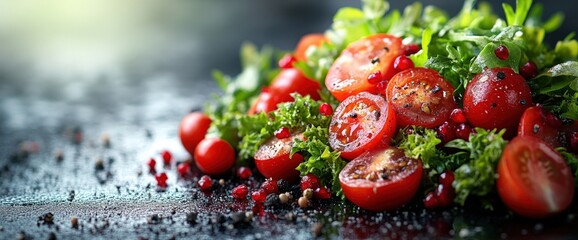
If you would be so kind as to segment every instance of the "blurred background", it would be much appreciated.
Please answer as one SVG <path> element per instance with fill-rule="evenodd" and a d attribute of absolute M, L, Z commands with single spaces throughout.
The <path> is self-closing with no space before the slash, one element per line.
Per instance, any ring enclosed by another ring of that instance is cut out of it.
<path fill-rule="evenodd" d="M 238 51 L 243 42 L 251 42 L 259 46 L 267 45 L 290 51 L 303 34 L 323 31 L 330 26 L 333 14 L 342 6 L 360 7 L 360 1 L 332 0 L 306 0 L 284 1 L 254 0 L 164 0 L 5 0 L 0 2 L 0 135 L 7 133 L 7 129 L 25 129 L 34 126 L 57 126 L 65 122 L 97 123 L 104 121 L 123 121 L 131 123 L 170 118 L 177 119 L 192 108 L 200 108 L 210 98 L 208 93 L 218 91 L 211 79 L 211 70 L 219 69 L 230 75 L 235 75 L 240 71 Z M 557 11 L 566 11 L 566 21 L 555 37 L 563 37 L 577 29 L 578 20 L 565 0 L 547 1 L 545 16 Z M 453 0 L 430 0 L 422 3 L 438 5 L 455 15 L 463 3 Z M 392 8 L 403 8 L 408 1 L 391 1 Z M 491 1 L 497 11 L 501 12 L 499 1 Z"/>

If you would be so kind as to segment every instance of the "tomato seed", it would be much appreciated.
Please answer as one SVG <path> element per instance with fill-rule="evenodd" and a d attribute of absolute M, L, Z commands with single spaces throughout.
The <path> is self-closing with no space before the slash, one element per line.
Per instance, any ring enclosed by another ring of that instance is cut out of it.
<path fill-rule="evenodd" d="M 293 68 L 294 63 L 298 60 L 293 56 L 289 54 L 287 54 L 280 59 L 278 63 L 278 66 L 283 69 Z"/>
<path fill-rule="evenodd" d="M 201 190 L 203 191 L 207 191 L 211 189 L 212 187 L 212 179 L 207 175 L 203 175 L 197 183 Z"/>
<path fill-rule="evenodd" d="M 494 51 L 495 55 L 501 60 L 506 60 L 509 56 L 509 50 L 503 45 L 499 45 Z"/>
<path fill-rule="evenodd" d="M 232 196 L 236 199 L 246 199 L 246 198 L 248 194 L 248 188 L 246 185 L 242 184 L 236 187 L 232 190 Z"/>
<path fill-rule="evenodd" d="M 242 166 L 238 168 L 236 172 L 237 177 L 239 177 L 241 179 L 245 180 L 251 177 L 252 176 L 252 172 L 249 168 Z"/>
<path fill-rule="evenodd" d="M 274 136 L 275 135 L 277 139 L 282 139 L 287 138 L 291 136 L 291 134 L 288 128 L 286 127 L 282 127 L 280 128 L 274 132 Z"/>
<path fill-rule="evenodd" d="M 408 56 L 416 53 L 419 52 L 420 48 L 417 44 L 408 44 L 403 46 L 403 50 L 405 55 Z"/>
<path fill-rule="evenodd" d="M 519 71 L 522 76 L 526 79 L 528 80 L 534 78 L 538 73 L 538 68 L 536 64 L 532 61 L 529 61 L 521 67 Z"/>
<path fill-rule="evenodd" d="M 324 103 L 320 105 L 319 110 L 320 114 L 324 116 L 331 116 L 333 113 L 333 109 L 331 105 L 327 103 Z"/>
<path fill-rule="evenodd" d="M 161 156 L 162 154 L 163 161 L 165 165 L 170 165 L 172 159 L 172 155 L 168 150 L 164 150 L 163 152 L 162 150 Z"/>
<path fill-rule="evenodd" d="M 453 122 L 458 123 L 465 123 L 467 120 L 465 114 L 463 110 L 459 108 L 455 108 L 457 109 L 453 109 L 450 115 L 450 118 Z"/>
<path fill-rule="evenodd" d="M 394 61 L 394 69 L 399 72 L 404 70 L 409 69 L 414 67 L 414 64 L 412 60 L 406 56 L 405 55 L 401 55 L 397 57 L 396 57 Z"/>
<path fill-rule="evenodd" d="M 368 75 L 367 80 L 370 84 L 377 84 L 382 81 L 382 75 L 380 71 L 376 71 Z"/>

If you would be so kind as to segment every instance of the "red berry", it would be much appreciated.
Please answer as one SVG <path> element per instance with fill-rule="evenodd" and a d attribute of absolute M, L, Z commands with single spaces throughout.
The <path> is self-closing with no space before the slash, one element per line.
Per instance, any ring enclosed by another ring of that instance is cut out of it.
<path fill-rule="evenodd" d="M 246 185 L 242 184 L 236 187 L 232 190 L 232 196 L 236 199 L 246 199 L 248 192 L 248 188 Z"/>
<path fill-rule="evenodd" d="M 314 197 L 317 199 L 329 199 L 331 198 L 331 194 L 328 190 L 328 189 L 322 186 L 314 190 Z"/>
<path fill-rule="evenodd" d="M 458 126 L 455 133 L 456 137 L 467 141 L 469 140 L 469 136 L 472 132 L 473 134 L 473 129 L 467 124 L 465 123 L 463 123 L 459 125 Z"/>
<path fill-rule="evenodd" d="M 251 198 L 257 203 L 261 203 L 265 202 L 267 195 L 266 191 L 262 189 L 258 189 L 260 190 L 255 191 L 251 194 Z"/>
<path fill-rule="evenodd" d="M 167 185 L 166 181 L 168 178 L 166 174 L 166 173 L 162 172 L 164 173 L 160 173 L 156 175 L 155 176 L 155 180 L 157 181 L 157 185 L 160 187 L 167 187 Z"/>
<path fill-rule="evenodd" d="M 521 67 L 519 71 L 522 76 L 526 79 L 531 79 L 534 77 L 538 74 L 538 69 L 537 65 L 532 61 L 529 61 Z"/>
<path fill-rule="evenodd" d="M 164 150 L 161 154 L 163 159 L 164 164 L 166 165 L 170 165 L 172 159 L 172 155 L 168 150 Z"/>
<path fill-rule="evenodd" d="M 377 84 L 383 80 L 383 79 L 382 75 L 380 71 L 376 71 L 368 75 L 367 79 L 370 84 Z"/>
<path fill-rule="evenodd" d="M 569 150 L 575 153 L 578 152 L 578 132 L 570 132 L 568 135 L 569 141 L 568 145 Z"/>
<path fill-rule="evenodd" d="M 186 176 L 189 172 L 190 168 L 190 164 L 186 162 L 182 162 L 184 163 L 180 163 L 177 168 L 178 173 L 182 176 Z"/>
<path fill-rule="evenodd" d="M 237 169 L 236 173 L 239 178 L 245 180 L 251 177 L 252 176 L 252 172 L 249 168 L 242 166 Z"/>
<path fill-rule="evenodd" d="M 467 121 L 466 118 L 465 114 L 463 110 L 459 108 L 455 108 L 457 109 L 453 109 L 450 116 L 450 119 L 454 122 L 459 124 L 460 123 L 464 123 Z"/>
<path fill-rule="evenodd" d="M 442 140 L 443 145 L 444 144 L 456 138 L 455 133 L 455 126 L 449 122 L 447 121 L 444 122 L 444 123 L 436 128 L 437 137 L 441 140 Z"/>
<path fill-rule="evenodd" d="M 197 183 L 201 190 L 203 191 L 207 191 L 211 189 L 212 187 L 212 179 L 207 175 L 203 175 L 199 180 Z"/>
<path fill-rule="evenodd" d="M 150 158 L 147 163 L 147 164 L 149 167 L 149 171 L 151 172 L 155 172 L 156 161 L 152 158 Z"/>
<path fill-rule="evenodd" d="M 406 56 L 405 55 L 401 55 L 397 57 L 396 57 L 394 61 L 394 69 L 399 72 L 404 70 L 409 69 L 414 67 L 414 64 L 412 60 Z"/>
<path fill-rule="evenodd" d="M 435 196 L 437 199 L 440 208 L 441 207 L 447 207 L 453 204 L 454 199 L 455 195 L 455 192 L 452 186 L 445 186 L 441 184 L 439 184 L 435 192 Z"/>
<path fill-rule="evenodd" d="M 440 184 L 445 186 L 452 187 L 453 182 L 455 178 L 454 174 L 451 170 L 447 170 L 440 174 L 440 175 L 438 180 Z"/>
<path fill-rule="evenodd" d="M 438 207 L 439 205 L 438 199 L 434 194 L 434 192 L 429 192 L 426 196 L 424 200 L 423 199 L 424 206 L 428 209 L 434 209 Z"/>
<path fill-rule="evenodd" d="M 404 54 L 407 56 L 414 54 L 418 52 L 419 52 L 420 48 L 417 44 L 408 44 L 403 46 Z"/>
<path fill-rule="evenodd" d="M 385 96 L 386 94 L 387 84 L 388 86 L 389 80 L 384 80 L 380 82 L 376 85 L 376 89 L 377 88 L 379 94 L 383 95 Z"/>
<path fill-rule="evenodd" d="M 546 123 L 550 126 L 555 128 L 557 129 L 561 128 L 563 124 L 562 120 L 552 113 L 543 109 L 543 114 L 545 114 Z"/>
<path fill-rule="evenodd" d="M 289 54 L 287 54 L 280 59 L 278 63 L 279 67 L 283 69 L 293 68 L 293 64 L 298 60 L 295 57 Z"/>
<path fill-rule="evenodd" d="M 291 136 L 291 134 L 288 128 L 286 127 L 282 127 L 280 128 L 274 132 L 275 135 L 277 139 L 282 139 L 287 138 Z"/>
<path fill-rule="evenodd" d="M 494 51 L 495 54 L 499 59 L 504 60 L 508 59 L 509 55 L 509 50 L 503 45 L 499 45 Z"/>
<path fill-rule="evenodd" d="M 301 178 L 300 187 L 301 185 L 301 190 L 303 191 L 309 188 L 310 189 L 316 189 L 320 187 L 319 179 L 314 175 L 312 174 L 307 174 Z"/>
<path fill-rule="evenodd" d="M 262 189 L 268 194 L 274 193 L 278 192 L 278 188 L 277 181 L 275 181 L 271 178 L 269 178 L 261 185 L 261 189 Z"/>
<path fill-rule="evenodd" d="M 320 105 L 319 110 L 320 114 L 322 114 L 324 116 L 329 116 L 333 114 L 333 109 L 331 105 L 327 103 L 324 103 Z"/>

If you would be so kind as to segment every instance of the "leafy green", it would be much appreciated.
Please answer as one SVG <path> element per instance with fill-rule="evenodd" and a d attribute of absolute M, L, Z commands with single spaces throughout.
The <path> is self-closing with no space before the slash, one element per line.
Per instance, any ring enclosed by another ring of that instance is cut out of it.
<path fill-rule="evenodd" d="M 557 114 L 565 118 L 578 119 L 578 61 L 568 61 L 556 65 L 548 69 L 530 81 L 529 85 L 537 100 L 542 103 L 544 107 Z"/>
<path fill-rule="evenodd" d="M 532 0 L 517 0 L 516 3 L 516 9 L 515 13 L 512 7 L 512 6 L 506 3 L 502 4 L 506 17 L 509 26 L 516 25 L 521 26 L 524 22 L 526 19 L 528 12 L 529 11 L 532 4 Z"/>
<path fill-rule="evenodd" d="M 468 142 L 461 139 L 453 140 L 447 143 L 445 147 L 458 149 L 469 153 L 469 161 L 459 167 L 455 171 L 455 179 L 453 186 L 456 192 L 455 202 L 459 204 L 463 205 L 469 195 L 485 196 L 494 191 L 495 181 L 497 177 L 496 170 L 498 162 L 506 143 L 502 136 L 505 132 L 505 130 L 496 133 L 496 130 L 488 131 L 480 128 L 476 128 L 476 134 L 471 134 Z"/>
<path fill-rule="evenodd" d="M 571 170 L 571 171 L 574 175 L 574 183 L 575 187 L 578 187 L 578 156 L 569 152 L 563 147 L 560 147 L 556 148 L 556 151 L 561 154 L 566 161 Z"/>

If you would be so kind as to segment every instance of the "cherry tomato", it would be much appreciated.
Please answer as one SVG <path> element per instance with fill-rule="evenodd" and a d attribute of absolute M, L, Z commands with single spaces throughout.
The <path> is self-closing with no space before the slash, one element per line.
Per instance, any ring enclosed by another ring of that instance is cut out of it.
<path fill-rule="evenodd" d="M 396 126 L 395 114 L 391 106 L 381 96 L 371 94 L 366 92 L 362 92 L 344 100 L 337 108 L 332 118 L 329 128 L 329 134 L 328 139 L 331 146 L 334 150 L 341 152 L 341 157 L 350 160 L 355 158 L 365 152 L 380 146 L 385 146 L 389 145 L 390 138 L 395 134 Z"/>
<path fill-rule="evenodd" d="M 497 186 L 498 192 L 502 200 L 511 210 L 520 215 L 531 218 L 541 218 L 550 216 L 563 211 L 568 208 L 572 201 L 574 194 L 574 182 L 572 174 L 568 166 L 562 156 L 540 139 L 530 136 L 518 136 L 510 141 L 506 146 L 498 165 L 498 173 Z"/>
<path fill-rule="evenodd" d="M 403 127 L 410 125 L 422 126 L 428 128 L 432 128 L 440 125 L 450 118 L 451 112 L 456 106 L 453 96 L 454 89 L 452 85 L 439 75 L 435 70 L 423 68 L 413 68 L 400 72 L 393 76 L 388 84 L 386 94 L 388 100 L 391 104 L 395 112 L 398 126 Z"/>
<path fill-rule="evenodd" d="M 293 133 L 291 137 L 279 139 L 273 135 L 269 140 L 259 147 L 254 157 L 256 166 L 259 172 L 266 178 L 273 178 L 274 180 L 283 179 L 291 182 L 299 178 L 299 172 L 296 168 L 303 160 L 303 156 L 296 152 L 291 158 L 290 154 L 294 139 L 298 138 L 302 140 L 304 139 L 302 133 Z"/>
<path fill-rule="evenodd" d="M 375 150 L 367 153 L 349 162 L 339 174 L 340 185 L 346 198 L 353 203 L 362 208 L 373 211 L 377 211 L 392 210 L 400 207 L 410 201 L 415 194 L 420 184 L 423 170 L 421 161 L 406 156 L 404 150 L 392 147 L 385 149 Z"/>
<path fill-rule="evenodd" d="M 179 133 L 181 142 L 187 151 L 192 155 L 193 155 L 197 146 L 200 141 L 204 139 L 208 129 L 211 123 L 211 119 L 203 113 L 199 112 L 193 112 L 184 116 L 180 123 L 179 129 Z"/>
<path fill-rule="evenodd" d="M 253 114 L 261 112 L 269 112 L 275 110 L 279 103 L 287 102 L 291 102 L 295 99 L 290 95 L 293 93 L 297 93 L 303 96 L 309 95 L 313 100 L 319 100 L 320 98 L 319 92 L 321 89 L 319 82 L 310 79 L 303 75 L 300 70 L 292 68 L 287 69 L 282 69 L 272 82 L 270 86 L 264 89 L 258 98 L 256 102 L 254 102 L 248 113 Z"/>
<path fill-rule="evenodd" d="M 395 57 L 403 54 L 402 43 L 401 39 L 392 35 L 382 34 L 376 34 L 368 36 L 350 44 L 335 61 L 329 70 L 325 80 L 325 84 L 334 97 L 340 101 L 348 97 L 364 91 L 377 94 L 380 79 L 374 79 L 378 74 L 382 81 L 387 81 L 393 76 L 395 72 L 393 65 Z"/>
<path fill-rule="evenodd" d="M 526 109 L 523 114 L 520 120 L 518 128 L 518 136 L 532 136 L 536 137 L 540 139 L 549 145 L 553 147 L 557 147 L 562 146 L 558 140 L 559 130 L 562 124 L 562 122 L 558 119 L 551 113 L 546 110 L 540 106 L 534 106 Z"/>
<path fill-rule="evenodd" d="M 222 139 L 218 138 L 206 138 L 200 142 L 195 150 L 195 162 L 198 168 L 204 173 L 211 175 L 220 175 L 225 173 L 234 165 L 235 161 L 235 152 L 233 148 L 229 143 Z"/>
<path fill-rule="evenodd" d="M 473 127 L 479 127 L 487 129 L 506 129 L 505 137 L 510 138 L 516 134 L 519 122 L 524 110 L 532 105 L 531 91 L 524 78 L 509 68 L 493 68 L 491 69 L 486 69 L 481 73 L 476 75 L 467 86 L 464 95 L 463 104 L 467 119 Z"/>
<path fill-rule="evenodd" d="M 328 39 L 322 34 L 316 33 L 312 33 L 314 34 L 308 34 L 303 36 L 300 40 L 296 48 L 295 49 L 294 54 L 295 58 L 299 61 L 304 61 L 307 59 L 306 54 L 307 49 L 311 46 L 319 46 L 324 42 L 328 42 Z"/>

